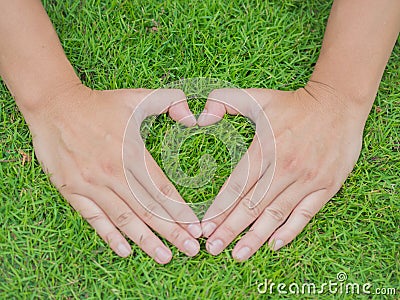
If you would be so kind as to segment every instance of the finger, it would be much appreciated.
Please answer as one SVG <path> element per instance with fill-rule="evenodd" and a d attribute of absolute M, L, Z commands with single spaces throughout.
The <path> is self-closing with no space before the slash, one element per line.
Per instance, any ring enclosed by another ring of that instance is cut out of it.
<path fill-rule="evenodd" d="M 87 198 L 83 196 L 77 194 L 73 194 L 66 197 L 68 201 L 73 207 L 77 212 L 79 212 L 96 231 L 99 236 L 105 241 L 116 254 L 122 257 L 126 257 L 130 255 L 131 251 L 131 248 L 129 244 L 119 231 L 110 220 L 104 213 L 94 202 Z"/>
<path fill-rule="evenodd" d="M 201 236 L 202 232 L 199 220 L 193 211 L 183 199 L 173 185 L 168 179 L 148 152 L 146 150 L 145 157 L 145 164 L 143 161 L 143 167 L 141 161 L 136 161 L 136 163 L 130 164 L 128 168 L 127 177 L 130 189 L 143 207 L 147 208 L 152 207 L 154 202 L 159 204 L 163 209 L 157 212 L 159 218 L 172 222 L 177 222 L 190 233 L 193 237 L 197 238 Z"/>
<path fill-rule="evenodd" d="M 161 264 L 166 264 L 171 260 L 172 256 L 171 252 L 161 241 L 137 216 L 130 208 L 117 197 L 108 191 L 102 191 L 102 195 L 108 199 L 100 201 L 105 207 L 102 209 L 91 199 L 78 194 L 69 195 L 71 205 L 81 214 L 113 250 L 120 256 L 125 257 L 129 255 L 131 251 L 130 245 L 123 237 L 117 228 L 123 232 L 145 252 L 156 261 Z"/>
<path fill-rule="evenodd" d="M 185 99 L 174 103 L 169 109 L 168 112 L 170 117 L 176 121 L 188 127 L 190 127 L 195 126 L 197 122 L 195 117 L 191 111 L 190 110 L 187 102 L 185 97 Z"/>
<path fill-rule="evenodd" d="M 201 236 L 202 232 L 199 219 L 193 211 L 184 200 L 174 186 L 168 179 L 159 167 L 148 151 L 145 151 L 145 157 L 146 167 L 149 171 L 152 182 L 151 186 L 148 181 L 144 181 L 150 187 L 147 190 L 153 198 L 157 200 L 169 215 L 171 219 L 177 222 L 190 233 L 193 237 L 197 238 Z"/>
<path fill-rule="evenodd" d="M 278 250 L 292 241 L 304 228 L 312 218 L 333 196 L 324 189 L 312 193 L 304 198 L 294 210 L 291 214 L 286 222 L 272 235 L 270 239 L 269 244 L 273 250 Z"/>
<path fill-rule="evenodd" d="M 207 126 L 211 125 L 220 121 L 227 112 L 227 108 L 224 103 L 213 100 L 209 96 L 204 109 L 198 118 L 197 123 L 200 126 Z M 232 110 L 232 114 L 237 114 L 237 112 Z"/>
<path fill-rule="evenodd" d="M 252 105 L 245 106 L 241 108 L 247 116 L 253 116 L 256 120 L 256 132 L 253 140 L 249 148 L 225 183 L 216 197 L 213 203 L 207 211 L 202 221 L 203 236 L 207 237 L 211 235 L 213 231 L 229 214 L 238 202 L 252 189 L 252 194 L 246 197 L 250 199 L 253 206 L 262 200 L 270 187 L 275 170 L 276 161 L 275 152 L 275 140 L 273 132 L 268 119 L 263 113 L 258 113 L 257 118 L 255 112 L 258 104 L 253 101 L 253 109 L 251 109 Z M 247 102 L 252 101 L 247 94 L 244 96 L 243 93 L 249 93 L 255 94 L 261 92 L 258 90 L 241 90 L 240 95 L 247 98 Z M 233 94 L 238 90 L 232 89 L 226 89 L 224 90 L 216 90 L 217 93 L 227 92 Z M 243 102 L 237 102 L 241 105 L 246 99 L 241 99 Z M 286 180 L 282 183 L 286 185 Z M 290 174 L 287 179 L 291 178 Z M 234 94 L 231 98 L 235 98 Z"/>
<path fill-rule="evenodd" d="M 171 221 L 171 217 L 166 211 L 162 205 L 151 199 L 151 197 L 147 191 L 137 181 L 131 188 L 131 190 L 119 184 L 114 184 L 113 190 L 120 198 L 125 200 L 130 208 L 136 213 L 141 220 L 165 238 L 188 256 L 195 256 L 198 252 L 200 248 L 198 241 L 176 222 Z M 144 199 L 150 199 L 147 203 Z M 138 198 L 142 199 L 139 202 Z M 128 179 L 132 182 L 134 180 Z"/>
<path fill-rule="evenodd" d="M 249 148 L 227 180 L 216 197 L 214 201 L 205 214 L 202 221 L 203 236 L 207 237 L 211 235 L 216 228 L 222 223 L 240 201 L 245 197 L 252 206 L 256 206 L 265 196 L 269 189 L 274 173 L 275 167 L 273 139 L 268 139 L 257 133 L 256 134 Z M 280 185 L 284 188 L 292 181 L 292 176 L 288 176 L 281 181 Z M 263 138 L 263 143 L 260 142 L 260 138 Z"/>
<path fill-rule="evenodd" d="M 163 113 L 169 112 L 170 116 L 175 120 L 181 123 L 186 126 L 193 126 L 196 124 L 196 120 L 194 116 L 190 110 L 188 106 L 186 97 L 183 91 L 179 89 L 157 89 L 148 94 L 140 103 L 135 110 L 134 115 L 138 123 L 141 124 L 144 119 L 149 116 L 154 115 L 159 115 Z"/>
<path fill-rule="evenodd" d="M 262 109 L 255 99 L 255 96 L 261 92 L 256 89 L 246 89 L 224 88 L 213 90 L 209 95 L 206 103 L 205 108 L 199 117 L 197 122 L 199 126 L 207 126 L 216 123 L 222 118 L 225 113 L 232 114 L 240 114 L 249 118 L 254 121 L 256 121 L 258 114 Z"/>
<path fill-rule="evenodd" d="M 151 204 L 152 200 L 160 203 L 168 214 L 163 214 L 162 217 L 171 221 L 178 222 L 192 234 L 196 238 L 201 235 L 201 228 L 199 220 L 192 210 L 185 202 L 147 150 L 140 136 L 139 128 L 135 122 L 130 122 L 127 127 L 124 136 L 123 161 L 125 174 L 129 185 L 133 193 L 138 193 L 133 186 L 141 185 L 147 192 L 146 197 L 135 196 L 145 207 Z M 147 115 L 162 112 L 169 107 L 168 105 L 179 102 L 186 95 L 180 90 L 163 90 L 161 89 L 149 95 L 146 100 L 140 104 L 139 114 Z M 169 98 L 168 102 L 163 98 Z"/>
<path fill-rule="evenodd" d="M 264 224 L 263 224 L 265 231 L 267 227 L 275 229 L 278 227 L 277 223 L 284 221 L 285 214 L 288 215 L 295 205 L 289 199 L 296 198 L 299 192 L 290 185 L 284 187 L 275 185 L 274 190 L 276 191 L 270 190 L 276 195 L 271 195 L 271 193 L 260 203 L 256 206 L 252 205 L 251 198 L 244 197 L 230 214 L 214 232 L 207 241 L 206 247 L 209 252 L 214 255 L 218 254 L 242 232 L 247 227 L 258 218 L 255 224 L 257 224 L 258 220 L 267 218 L 269 220 Z M 270 206 L 267 206 L 274 197 L 275 199 Z M 247 235 L 254 229 L 253 226 Z"/>
<path fill-rule="evenodd" d="M 133 128 L 129 128 L 128 134 L 129 138 L 125 140 L 124 153 L 124 169 L 126 178 L 131 191 L 134 195 L 144 207 L 151 206 L 153 201 L 158 203 L 165 209 L 159 217 L 164 219 L 179 223 L 195 237 L 199 237 L 202 233 L 200 223 L 197 217 L 172 184 L 147 150 L 142 140 L 138 137 L 139 133 Z M 139 195 L 138 186 L 146 191 Z"/>
<path fill-rule="evenodd" d="M 236 260 L 241 261 L 248 259 L 252 255 L 265 243 L 276 230 L 278 228 L 283 224 L 299 202 L 308 194 L 305 189 L 300 186 L 295 184 L 289 189 L 280 195 L 269 205 L 264 209 L 262 213 L 246 234 L 242 237 L 233 250 L 232 255 Z"/>

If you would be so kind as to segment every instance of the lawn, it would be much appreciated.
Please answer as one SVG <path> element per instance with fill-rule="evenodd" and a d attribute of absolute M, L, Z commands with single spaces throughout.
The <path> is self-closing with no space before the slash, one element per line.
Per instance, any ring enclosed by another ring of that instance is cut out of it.
<path fill-rule="evenodd" d="M 318 214 L 292 243 L 276 253 L 264 246 L 248 261 L 239 264 L 231 258 L 232 245 L 216 258 L 206 253 L 203 240 L 201 252 L 195 258 L 188 258 L 173 247 L 173 261 L 161 267 L 134 245 L 132 255 L 126 259 L 117 257 L 78 213 L 74 211 L 51 184 L 35 159 L 29 130 L 4 83 L 0 83 L 0 288 L 0 299 L 78 299 L 83 298 L 100 299 L 149 298 L 166 299 L 226 299 L 283 298 L 276 289 L 261 296 L 257 287 L 264 288 L 264 282 L 291 284 L 313 283 L 318 287 L 329 282 L 340 283 L 371 284 L 371 294 L 382 288 L 396 288 L 398 293 L 387 298 L 400 297 L 400 195 L 400 54 L 399 39 L 385 72 L 376 100 L 365 128 L 362 151 L 356 166 L 340 191 Z M 298 89 L 307 82 L 317 58 L 332 1 L 271 1 L 225 1 L 221 0 L 185 1 L 124 1 L 110 0 L 62 1 L 46 0 L 44 5 L 59 35 L 68 58 L 85 84 L 95 89 L 138 88 L 158 88 L 184 78 L 204 77 L 227 81 L 238 87 L 264 87 L 286 90 Z M 187 202 L 201 203 L 213 198 L 233 168 L 226 147 L 201 129 L 182 145 L 180 153 L 181 168 L 191 175 L 196 174 L 202 155 L 207 154 L 215 157 L 215 175 L 209 184 L 197 189 L 176 185 Z M 160 163 L 162 137 L 174 123 L 166 115 L 158 117 L 147 130 L 146 146 Z M 241 134 L 246 145 L 251 141 L 253 127 L 244 117 L 225 117 Z M 195 113 L 200 113 L 205 99 L 193 99 L 188 102 Z M 289 295 L 300 299 L 321 297 L 320 295 Z M 355 295 L 335 294 L 326 297 L 351 298 Z M 383 296 L 370 294 L 362 297 L 379 299 Z M 342 276 L 346 273 L 347 279 L 341 282 L 336 278 Z"/>

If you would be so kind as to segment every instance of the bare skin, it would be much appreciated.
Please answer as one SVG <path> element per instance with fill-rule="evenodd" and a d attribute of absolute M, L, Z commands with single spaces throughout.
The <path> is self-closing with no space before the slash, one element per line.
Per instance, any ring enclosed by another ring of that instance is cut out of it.
<path fill-rule="evenodd" d="M 129 189 L 125 177 L 121 155 L 124 129 L 133 111 L 139 108 L 139 113 L 134 115 L 137 125 L 146 116 L 168 111 L 171 117 L 189 126 L 196 123 L 180 90 L 133 90 L 95 91 L 83 86 L 64 54 L 56 34 L 39 0 L 0 0 L 0 74 L 14 97 L 31 130 L 36 154 L 45 171 L 51 175 L 51 180 L 73 207 L 81 213 L 118 255 L 125 257 L 132 251 L 122 232 L 158 262 L 163 264 L 171 261 L 171 252 L 156 236 L 151 229 L 155 230 L 188 255 L 193 256 L 200 250 L 196 239 L 202 234 L 208 238 L 207 248 L 210 253 L 217 255 L 247 226 L 254 222 L 252 228 L 238 243 L 232 253 L 234 258 L 241 261 L 247 259 L 267 241 L 276 250 L 293 240 L 316 212 L 335 194 L 354 166 L 360 151 L 362 133 L 366 118 L 373 102 L 384 69 L 400 29 L 400 2 L 396 0 L 375 1 L 371 0 L 335 0 L 320 56 L 313 75 L 306 87 L 293 92 L 251 89 L 246 91 L 259 104 L 249 108 L 249 103 L 237 101 L 243 93 L 237 90 L 225 89 L 212 92 L 206 105 L 207 112 L 198 121 L 199 125 L 205 126 L 219 120 L 224 113 L 241 113 L 256 122 L 257 135 L 248 152 L 251 161 L 261 162 L 251 173 L 244 192 L 235 193 L 235 185 L 241 184 L 245 165 L 241 162 L 231 175 L 230 180 L 209 209 L 200 228 L 197 218 L 188 206 L 163 205 L 165 197 L 170 197 L 182 204 L 183 200 L 145 149 L 137 127 L 128 140 L 131 157 L 141 158 L 126 166 L 133 193 Z M 271 140 L 262 139 L 266 124 L 260 121 L 260 114 L 267 115 L 274 131 L 276 146 L 276 169 L 273 177 L 268 171 L 270 157 L 259 149 L 271 147 Z M 227 210 L 219 210 L 231 198 L 240 199 L 236 205 Z M 141 204 L 144 198 L 155 212 L 149 213 Z M 169 222 L 155 215 L 164 215 L 183 222 Z M 156 186 L 146 176 L 145 165 L 152 178 L 156 178 Z M 263 184 L 273 179 L 267 194 Z M 246 201 L 259 204 L 251 209 Z M 252 193 L 258 186 L 262 193 Z M 153 101 L 141 102 L 150 97 Z"/>
<path fill-rule="evenodd" d="M 291 92 L 286 92 L 264 89 L 250 89 L 246 90 L 224 89 L 213 91 L 209 96 L 205 112 L 199 119 L 199 125 L 204 126 L 217 122 L 225 113 L 246 115 L 256 123 L 256 137 L 249 149 L 247 162 L 261 162 L 250 166 L 250 172 L 243 191 L 239 189 L 247 175 L 248 164 L 239 163 L 205 215 L 202 223 L 203 235 L 208 238 L 206 248 L 212 254 L 217 255 L 248 226 L 253 223 L 250 229 L 236 245 L 232 253 L 233 257 L 240 261 L 248 259 L 266 242 L 276 250 L 291 242 L 301 231 L 309 221 L 337 192 L 355 165 L 360 152 L 364 125 L 373 102 L 385 67 L 400 30 L 400 2 L 396 0 L 375 1 L 371 0 L 335 0 L 328 23 L 320 56 L 310 81 L 304 88 Z M 274 146 L 261 138 L 268 129 L 266 123 L 259 120 L 263 113 L 269 118 L 275 137 L 275 157 L 268 156 L 272 152 L 264 150 Z M 240 100 L 244 91 L 255 100 L 254 104 Z M 235 199 L 239 199 L 228 209 L 224 209 Z M 270 171 L 276 162 L 274 173 Z"/>
<path fill-rule="evenodd" d="M 202 234 L 198 218 L 186 204 L 144 147 L 138 128 L 131 128 L 130 136 L 125 141 L 128 150 L 127 157 L 133 158 L 125 164 L 125 168 L 133 193 L 129 188 L 125 177 L 121 152 L 125 128 L 131 115 L 135 111 L 133 117 L 138 125 L 146 116 L 159 114 L 168 111 L 171 117 L 189 126 L 197 123 L 189 109 L 183 92 L 179 90 L 131 90 L 95 91 L 83 86 L 65 55 L 50 21 L 39 0 L 18 0 L 12 1 L 0 0 L 0 74 L 14 97 L 30 128 L 36 155 L 52 182 L 71 205 L 82 214 L 98 233 L 118 255 L 125 257 L 130 254 L 131 248 L 122 232 L 159 263 L 164 264 L 170 261 L 172 254 L 150 228 L 156 231 L 189 256 L 197 255 L 199 248 L 198 237 Z M 172 222 L 154 216 L 158 214 L 180 222 Z M 152 209 L 152 213 L 144 209 L 143 202 Z M 162 201 L 168 197 L 177 201 Z"/>

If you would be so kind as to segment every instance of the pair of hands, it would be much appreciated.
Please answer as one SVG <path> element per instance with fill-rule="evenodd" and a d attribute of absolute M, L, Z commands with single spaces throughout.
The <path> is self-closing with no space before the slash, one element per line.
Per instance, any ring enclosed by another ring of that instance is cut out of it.
<path fill-rule="evenodd" d="M 70 204 L 82 215 L 119 256 L 125 257 L 130 254 L 131 248 L 125 237 L 129 238 L 160 264 L 168 263 L 172 257 L 170 249 L 154 234 L 153 229 L 188 256 L 195 256 L 200 248 L 197 238 L 202 235 L 207 237 L 206 249 L 213 255 L 217 255 L 254 221 L 252 226 L 236 245 L 231 255 L 239 261 L 246 260 L 267 241 L 275 251 L 292 241 L 308 222 L 338 190 L 354 166 L 360 152 L 363 127 L 366 119 L 357 115 L 357 108 L 350 106 L 343 95 L 320 83 L 311 82 L 304 88 L 290 92 L 261 89 L 221 89 L 211 92 L 204 111 L 197 121 L 198 126 L 206 126 L 219 121 L 225 113 L 235 114 L 240 113 L 256 123 L 256 135 L 245 156 L 239 163 L 210 207 L 201 222 L 181 197 L 146 149 L 140 134 L 140 124 L 148 116 L 168 112 L 171 118 L 188 126 L 196 125 L 196 120 L 190 111 L 183 92 L 175 89 L 94 91 L 82 85 L 67 90 L 34 109 L 27 118 L 32 134 L 36 156 L 53 183 Z M 255 100 L 249 102 L 249 96 Z"/>

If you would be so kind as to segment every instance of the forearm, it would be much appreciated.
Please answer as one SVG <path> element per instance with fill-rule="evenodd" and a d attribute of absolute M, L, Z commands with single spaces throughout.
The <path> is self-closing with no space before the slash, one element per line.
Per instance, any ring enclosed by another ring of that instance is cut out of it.
<path fill-rule="evenodd" d="M 310 80 L 326 84 L 345 95 L 361 109 L 364 113 L 368 114 L 373 102 L 386 65 L 400 30 L 400 0 L 351 0 L 335 0 L 332 7 L 320 55 L 313 74 Z"/>
<path fill-rule="evenodd" d="M 36 0 L 0 0 L 0 74 L 23 112 L 29 110 L 46 101 L 69 87 L 79 85 L 80 81 L 66 57 L 55 31 L 40 1 Z"/>

